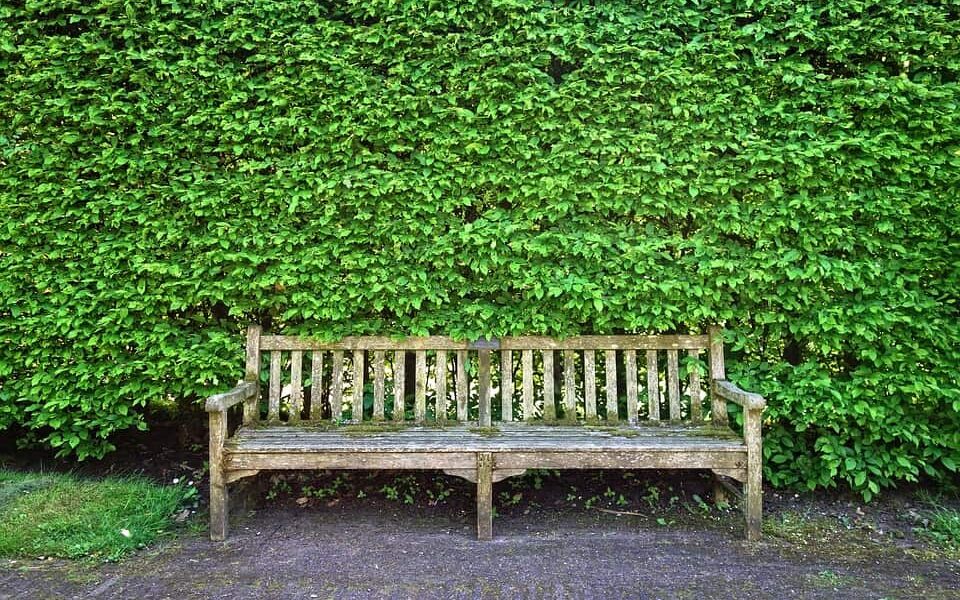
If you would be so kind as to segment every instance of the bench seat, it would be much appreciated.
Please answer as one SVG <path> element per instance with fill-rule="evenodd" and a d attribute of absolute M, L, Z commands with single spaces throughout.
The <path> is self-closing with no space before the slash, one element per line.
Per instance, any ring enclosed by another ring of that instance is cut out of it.
<path fill-rule="evenodd" d="M 441 469 L 473 480 L 479 454 L 491 454 L 493 480 L 498 481 L 531 468 L 589 468 L 638 469 L 695 468 L 712 470 L 739 479 L 745 478 L 748 451 L 744 440 L 729 430 L 703 425 L 618 426 L 614 427 L 518 425 L 486 430 L 461 425 L 449 427 L 408 427 L 400 429 L 369 427 L 356 428 L 349 426 L 334 428 L 279 425 L 241 428 L 224 446 L 224 463 L 228 471 L 248 472 L 269 469 Z"/>
<path fill-rule="evenodd" d="M 224 450 L 228 458 L 237 454 L 302 453 L 331 453 L 476 452 L 510 453 L 530 451 L 587 452 L 629 451 L 692 452 L 706 450 L 712 453 L 746 454 L 746 446 L 743 439 L 727 429 L 679 424 L 675 425 L 606 427 L 517 425 L 500 427 L 489 431 L 463 425 L 439 428 L 433 427 L 383 428 L 382 432 L 371 428 L 313 428 L 305 426 L 292 427 L 285 425 L 240 428 L 225 444 Z"/>

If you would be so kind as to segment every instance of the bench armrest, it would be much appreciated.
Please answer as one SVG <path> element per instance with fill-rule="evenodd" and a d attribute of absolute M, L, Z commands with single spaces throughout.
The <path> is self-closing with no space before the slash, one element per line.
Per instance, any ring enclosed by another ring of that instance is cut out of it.
<path fill-rule="evenodd" d="M 244 381 L 239 383 L 236 387 L 227 392 L 210 396 L 206 401 L 205 408 L 207 412 L 224 412 L 235 405 L 254 396 L 257 392 L 257 383 L 250 381 Z"/>
<path fill-rule="evenodd" d="M 722 380 L 716 380 L 714 383 L 714 390 L 719 396 L 735 403 L 748 410 L 758 409 L 763 410 L 766 406 L 766 400 L 759 394 L 744 391 L 730 381 Z"/>

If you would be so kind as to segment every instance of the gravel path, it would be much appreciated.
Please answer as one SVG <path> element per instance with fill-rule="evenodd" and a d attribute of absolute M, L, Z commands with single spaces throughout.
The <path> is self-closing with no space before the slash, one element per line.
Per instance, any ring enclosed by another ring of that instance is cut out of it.
<path fill-rule="evenodd" d="M 805 546 L 802 551 L 774 537 L 752 546 L 742 542 L 731 528 L 659 527 L 643 520 L 598 513 L 575 518 L 549 512 L 497 519 L 494 542 L 482 543 L 474 540 L 470 514 L 422 514 L 414 510 L 352 507 L 305 509 L 269 508 L 240 520 L 225 543 L 210 543 L 202 533 L 189 534 L 115 565 L 87 566 L 61 561 L 15 561 L 0 566 L 0 598 L 141 598 L 145 599 L 244 598 L 604 598 L 889 598 L 960 599 L 960 564 L 953 561 L 923 559 L 897 548 L 877 548 L 878 552 L 844 552 L 842 548 Z"/>

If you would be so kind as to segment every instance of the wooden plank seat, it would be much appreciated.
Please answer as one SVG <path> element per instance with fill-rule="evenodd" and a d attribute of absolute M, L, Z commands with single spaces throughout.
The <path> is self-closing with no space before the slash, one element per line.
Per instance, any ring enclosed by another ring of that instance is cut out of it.
<path fill-rule="evenodd" d="M 761 506 L 760 421 L 764 400 L 725 381 L 720 330 L 701 336 L 588 336 L 562 340 L 532 337 L 470 343 L 437 337 L 396 340 L 372 337 L 350 338 L 330 343 L 295 337 L 263 336 L 255 325 L 248 330 L 246 378 L 233 391 L 209 397 L 211 494 L 211 539 L 225 539 L 227 528 L 227 484 L 267 469 L 439 469 L 477 483 L 478 538 L 492 538 L 492 483 L 533 468 L 704 469 L 745 484 L 744 501 L 747 539 L 759 539 Z M 742 405 L 746 423 L 742 436 L 727 426 L 727 401 Z M 242 424 L 229 436 L 227 412 L 234 406 L 242 407 Z M 261 398 L 261 371 L 268 375 L 265 398 Z M 306 352 L 309 356 L 309 378 L 304 377 Z M 664 354 L 667 373 L 657 368 Z M 638 365 L 637 351 L 646 355 Z M 701 385 L 705 373 L 711 385 Z M 369 370 L 373 382 L 365 386 Z"/>

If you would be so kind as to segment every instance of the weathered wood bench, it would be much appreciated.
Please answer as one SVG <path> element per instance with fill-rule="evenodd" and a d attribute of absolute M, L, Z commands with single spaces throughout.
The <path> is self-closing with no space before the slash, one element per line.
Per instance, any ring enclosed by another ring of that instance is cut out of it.
<path fill-rule="evenodd" d="M 354 337 L 331 343 L 299 337 L 261 335 L 259 326 L 248 328 L 245 378 L 234 390 L 209 397 L 211 540 L 224 540 L 228 528 L 228 484 L 266 469 L 438 469 L 476 482 L 478 538 L 492 538 L 492 483 L 531 469 L 705 469 L 745 484 L 743 497 L 747 540 L 759 539 L 761 520 L 761 415 L 765 400 L 726 381 L 720 330 L 711 328 L 709 335 L 587 336 L 566 339 L 515 337 L 469 343 L 442 337 L 414 337 L 398 340 L 381 337 Z M 742 406 L 746 422 L 742 438 L 728 427 L 727 401 Z M 260 382 L 264 361 L 270 364 L 265 415 L 261 414 Z M 227 410 L 242 405 L 242 423 L 230 436 Z M 407 386 L 406 353 L 413 353 L 413 382 Z M 365 393 L 365 383 L 372 372 L 372 390 Z"/>

